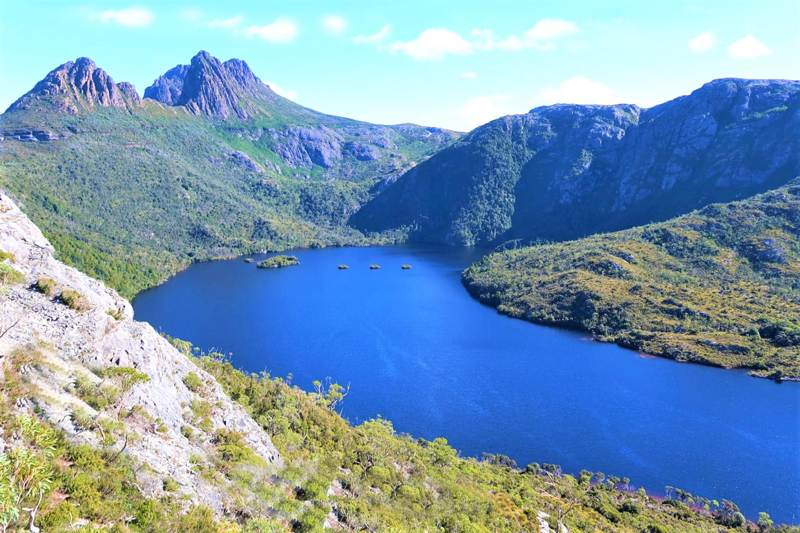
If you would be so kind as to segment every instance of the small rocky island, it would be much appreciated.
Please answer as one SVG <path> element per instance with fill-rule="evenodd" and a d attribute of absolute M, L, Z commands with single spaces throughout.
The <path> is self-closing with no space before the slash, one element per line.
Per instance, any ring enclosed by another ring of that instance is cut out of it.
<path fill-rule="evenodd" d="M 339 266 L 338 264 L 338 269 L 341 270 L 349 269 L 349 266 L 345 264 L 340 264 Z"/>
<path fill-rule="evenodd" d="M 373 264 L 368 267 L 372 270 L 375 270 L 380 269 L 380 266 L 376 264 Z"/>
<path fill-rule="evenodd" d="M 400 269 L 407 270 L 412 268 L 411 265 L 407 264 L 403 264 Z"/>
<path fill-rule="evenodd" d="M 272 257 L 271 257 L 257 263 L 257 268 L 278 268 L 291 266 L 301 264 L 296 256 L 282 255 L 277 255 Z"/>

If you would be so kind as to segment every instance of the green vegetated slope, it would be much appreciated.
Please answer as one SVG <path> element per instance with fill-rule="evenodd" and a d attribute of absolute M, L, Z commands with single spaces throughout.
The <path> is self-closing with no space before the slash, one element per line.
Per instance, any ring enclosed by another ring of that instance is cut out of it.
<path fill-rule="evenodd" d="M 15 436 L 15 446 L 0 457 L 0 480 L 5 480 L 10 491 L 0 490 L 0 524 L 11 532 L 25 529 L 30 514 L 20 509 L 37 509 L 35 524 L 45 531 L 179 532 L 208 533 L 231 532 L 277 532 L 322 533 L 325 521 L 345 531 L 512 533 L 538 531 L 542 521 L 555 528 L 559 521 L 574 531 L 613 531 L 621 533 L 688 533 L 754 531 L 733 503 L 713 501 L 675 489 L 666 501 L 648 496 L 644 489 L 631 489 L 629 479 L 584 471 L 577 478 L 563 473 L 557 465 L 532 464 L 520 469 L 507 456 L 487 454 L 480 460 L 460 457 L 444 438 L 429 441 L 395 433 L 391 423 L 379 418 L 354 427 L 334 411 L 343 396 L 341 387 L 321 383 L 317 393 L 306 393 L 283 379 L 237 372 L 220 354 L 198 355 L 185 342 L 172 342 L 214 376 L 230 396 L 246 408 L 270 434 L 287 465 L 276 475 L 251 451 L 236 431 L 219 429 L 212 438 L 213 455 L 189 465 L 205 479 L 229 491 L 233 499 L 221 517 L 208 508 L 183 502 L 174 479 L 163 478 L 163 497 L 146 496 L 137 487 L 137 471 L 141 468 L 119 451 L 115 441 L 130 433 L 127 423 L 142 415 L 143 409 L 123 409 L 98 388 L 80 384 L 76 393 L 90 402 L 95 401 L 101 413 L 118 415 L 102 419 L 104 424 L 83 423 L 103 438 L 102 447 L 80 445 L 35 415 L 15 415 L 15 399 L 30 395 L 23 368 L 27 365 L 39 366 L 36 347 L 13 353 L 5 372 L 6 386 L 0 395 L 0 438 Z M 765 515 L 760 531 L 798 533 L 797 526 L 768 527 Z M 194 413 L 213 408 L 201 401 L 190 407 Z M 186 438 L 205 439 L 187 429 Z"/>
<path fill-rule="evenodd" d="M 193 96 L 177 106 L 146 99 L 140 100 L 130 84 L 117 84 L 85 57 L 58 67 L 0 117 L 0 186 L 15 197 L 55 246 L 61 259 L 108 283 L 128 297 L 158 283 L 192 261 L 295 246 L 360 245 L 394 240 L 391 234 L 367 238 L 344 223 L 370 196 L 376 181 L 405 170 L 457 136 L 453 132 L 411 125 L 379 126 L 318 113 L 276 95 L 238 60 L 223 63 L 201 52 L 186 73 L 194 76 Z"/>
<path fill-rule="evenodd" d="M 761 377 L 800 379 L 800 180 L 793 180 L 789 185 L 744 201 L 711 205 L 701 210 L 670 221 L 564 243 L 536 246 L 492 254 L 463 272 L 463 282 L 472 294 L 508 315 L 541 323 L 576 328 L 592 332 L 597 338 L 664 357 L 721 366 L 748 368 Z"/>
<path fill-rule="evenodd" d="M 418 166 L 406 172 L 352 216 L 351 225 L 366 232 L 406 227 L 412 240 L 460 245 L 495 245 L 508 241 L 567 240 L 673 218 L 712 203 L 742 199 L 783 185 L 800 174 L 800 82 L 783 80 L 715 79 L 692 93 L 646 110 L 633 105 L 557 105 L 535 108 L 526 114 L 503 117 L 478 127 Z"/>

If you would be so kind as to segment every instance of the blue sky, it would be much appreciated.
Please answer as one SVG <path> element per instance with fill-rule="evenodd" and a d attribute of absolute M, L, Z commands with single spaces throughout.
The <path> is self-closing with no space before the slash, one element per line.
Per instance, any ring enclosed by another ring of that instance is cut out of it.
<path fill-rule="evenodd" d="M 635 103 L 647 107 L 689 92 L 713 78 L 727 77 L 800 79 L 800 0 L 639 1 L 473 1 L 469 0 L 277 1 L 147 1 L 0 0 L 0 106 L 3 110 L 55 67 L 81 56 L 89 56 L 116 80 L 133 82 L 140 94 L 156 77 L 177 64 L 188 62 L 201 48 L 224 60 L 234 57 L 246 60 L 260 78 L 300 104 L 329 113 L 380 123 L 410 122 L 466 130 L 505 114 L 525 112 L 535 106 L 559 102 L 588 103 Z"/>

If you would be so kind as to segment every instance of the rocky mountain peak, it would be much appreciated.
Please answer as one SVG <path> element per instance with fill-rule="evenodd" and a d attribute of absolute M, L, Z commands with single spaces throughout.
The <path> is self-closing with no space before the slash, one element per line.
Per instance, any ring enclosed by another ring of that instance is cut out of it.
<path fill-rule="evenodd" d="M 144 94 L 144 98 L 149 98 L 168 105 L 176 105 L 182 92 L 184 80 L 190 65 L 177 65 L 155 80 L 153 84 L 145 89 Z"/>
<path fill-rule="evenodd" d="M 276 100 L 277 96 L 264 84 L 255 75 L 246 62 L 239 59 L 233 59 L 223 62 L 205 51 L 201 51 L 192 58 L 190 65 L 178 65 L 157 79 L 154 84 L 145 90 L 145 96 L 166 104 L 184 106 L 193 113 L 226 119 L 231 117 L 246 120 L 259 112 L 260 103 Z"/>
<path fill-rule="evenodd" d="M 140 105 L 141 101 L 133 85 L 126 83 L 116 84 L 108 74 L 87 57 L 81 57 L 74 62 L 70 61 L 61 65 L 52 71 L 31 90 L 10 106 L 9 110 L 18 109 L 28 109 L 39 104 L 48 104 L 57 111 L 77 114 L 80 110 L 102 107 L 132 108 Z"/>

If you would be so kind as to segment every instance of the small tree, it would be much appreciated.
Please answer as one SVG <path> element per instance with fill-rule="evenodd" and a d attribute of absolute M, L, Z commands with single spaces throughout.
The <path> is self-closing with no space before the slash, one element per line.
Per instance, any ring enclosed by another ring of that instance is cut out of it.
<path fill-rule="evenodd" d="M 765 531 L 773 526 L 773 521 L 768 513 L 764 512 L 760 512 L 759 517 L 757 523 L 758 526 L 761 531 Z"/>
<path fill-rule="evenodd" d="M 337 383 L 332 382 L 331 378 L 327 377 L 324 383 L 317 380 L 313 382 L 314 390 L 310 395 L 317 404 L 330 410 L 335 411 L 337 406 L 341 404 L 349 392 L 350 388 L 349 384 L 345 387 Z"/>

